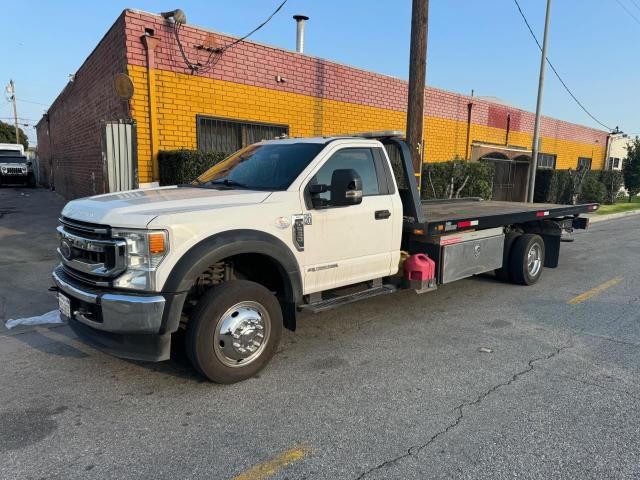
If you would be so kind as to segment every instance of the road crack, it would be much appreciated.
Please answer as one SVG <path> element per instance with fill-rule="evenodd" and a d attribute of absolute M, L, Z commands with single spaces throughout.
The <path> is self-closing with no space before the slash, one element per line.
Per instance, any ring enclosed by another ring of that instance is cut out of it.
<path fill-rule="evenodd" d="M 558 355 L 563 351 L 574 346 L 571 343 L 557 348 L 547 355 L 540 356 L 529 360 L 525 368 L 513 374 L 507 381 L 496 384 L 484 392 L 478 395 L 474 400 L 463 402 L 451 410 L 456 413 L 456 418 L 443 429 L 439 431 L 432 436 L 424 443 L 412 446 L 404 453 L 393 458 L 385 461 L 373 467 L 359 475 L 355 480 L 360 480 L 372 473 L 376 471 L 382 470 L 399 462 L 407 458 L 418 454 L 430 446 L 438 439 L 459 426 L 464 419 L 465 409 L 478 405 L 495 392 L 514 383 L 523 376 L 533 371 L 537 363 L 547 361 Z"/>

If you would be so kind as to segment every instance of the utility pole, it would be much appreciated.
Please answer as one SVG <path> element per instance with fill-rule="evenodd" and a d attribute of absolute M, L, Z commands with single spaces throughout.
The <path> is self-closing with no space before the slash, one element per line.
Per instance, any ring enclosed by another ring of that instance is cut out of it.
<path fill-rule="evenodd" d="M 15 88 L 15 82 L 11 79 L 7 88 L 7 92 L 11 95 L 11 97 L 13 108 L 14 122 L 15 126 L 16 144 L 20 144 L 19 137 L 19 126 L 18 121 L 16 101 Z"/>
<path fill-rule="evenodd" d="M 423 151 L 424 104 L 425 94 L 426 66 L 428 19 L 429 0 L 413 0 L 412 9 L 409 77 L 407 119 L 406 135 L 409 148 L 411 153 L 418 190 L 420 190 L 421 182 Z"/>
<path fill-rule="evenodd" d="M 537 172 L 539 149 L 539 134 L 542 109 L 542 103 L 546 62 L 547 42 L 550 18 L 551 0 L 547 0 L 543 40 L 539 78 L 536 109 L 533 138 L 532 153 L 532 158 L 529 172 L 527 198 L 528 203 L 532 203 L 534 198 L 536 171 Z"/>

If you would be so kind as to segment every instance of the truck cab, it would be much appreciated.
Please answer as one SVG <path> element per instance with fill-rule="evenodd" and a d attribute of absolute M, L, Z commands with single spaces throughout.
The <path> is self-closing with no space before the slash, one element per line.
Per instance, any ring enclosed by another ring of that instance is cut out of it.
<path fill-rule="evenodd" d="M 588 208 L 549 209 L 543 219 L 539 214 L 540 206 L 516 208 L 506 225 L 493 204 L 490 217 L 474 210 L 477 220 L 460 218 L 461 210 L 429 222 L 425 214 L 432 206 L 420 201 L 406 144 L 394 134 L 270 140 L 248 146 L 207 170 L 190 184 L 108 194 L 72 201 L 63 209 L 58 230 L 60 264 L 53 273 L 62 314 L 77 334 L 100 348 L 121 357 L 157 361 L 169 358 L 170 346 L 183 332 L 186 352 L 195 368 L 212 381 L 230 383 L 248 378 L 260 370 L 275 353 L 283 328 L 295 329 L 297 311 L 304 309 L 316 312 L 406 287 L 423 293 L 447 282 L 485 271 L 506 268 L 503 278 L 521 283 L 537 282 L 545 262 L 545 245 L 555 250 L 562 232 L 583 227 L 577 216 Z M 427 261 L 434 274 L 425 277 L 405 271 L 405 259 L 418 255 L 410 264 Z M 530 259 L 538 267 L 528 279 L 523 277 Z M 395 171 L 387 151 L 393 151 L 398 160 Z M 519 252 L 513 261 L 510 251 Z"/>

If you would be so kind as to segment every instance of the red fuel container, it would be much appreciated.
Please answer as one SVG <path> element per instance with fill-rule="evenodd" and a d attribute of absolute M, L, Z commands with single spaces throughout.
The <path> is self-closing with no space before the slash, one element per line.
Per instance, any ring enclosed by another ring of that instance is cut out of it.
<path fill-rule="evenodd" d="M 412 288 L 421 289 L 433 287 L 435 286 L 436 267 L 434 259 L 433 260 L 425 254 L 420 253 L 411 256 L 405 261 L 404 266 L 405 277 Z"/>

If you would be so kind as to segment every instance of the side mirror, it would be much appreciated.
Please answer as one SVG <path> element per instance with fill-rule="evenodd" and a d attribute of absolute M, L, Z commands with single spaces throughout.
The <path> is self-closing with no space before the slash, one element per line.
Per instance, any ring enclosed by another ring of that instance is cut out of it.
<path fill-rule="evenodd" d="M 341 206 L 356 205 L 361 203 L 363 194 L 362 185 L 362 180 L 359 174 L 354 169 L 338 169 L 333 172 L 331 182 L 330 193 L 330 206 Z"/>
<path fill-rule="evenodd" d="M 309 186 L 309 193 L 313 195 L 314 195 L 320 194 L 329 191 L 329 186 L 325 184 L 313 184 Z"/>

